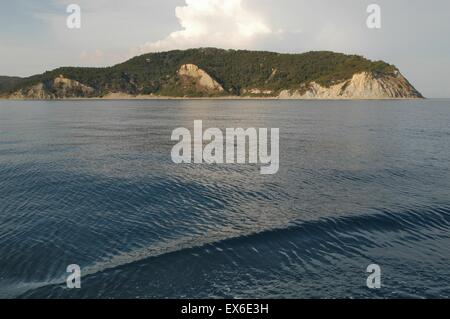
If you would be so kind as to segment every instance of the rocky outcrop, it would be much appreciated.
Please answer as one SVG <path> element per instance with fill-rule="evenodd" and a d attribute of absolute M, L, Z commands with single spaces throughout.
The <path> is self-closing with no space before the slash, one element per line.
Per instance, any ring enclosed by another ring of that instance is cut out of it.
<path fill-rule="evenodd" d="M 20 90 L 15 92 L 8 97 L 11 99 L 49 99 L 51 98 L 50 94 L 48 94 L 44 87 L 44 83 L 39 83 L 39 84 L 23 89 Z"/>
<path fill-rule="evenodd" d="M 198 90 L 203 91 L 207 91 L 219 93 L 224 92 L 224 90 L 222 86 L 207 73 L 194 64 L 185 64 L 180 67 L 178 72 L 178 76 L 185 82 L 191 82 Z"/>
<path fill-rule="evenodd" d="M 74 96 L 72 97 L 81 96 L 89 96 L 93 94 L 95 90 L 93 88 L 83 84 L 77 81 L 65 78 L 65 77 L 61 75 L 54 79 L 52 87 L 55 90 L 58 97 L 63 96 L 61 97 Z"/>
<path fill-rule="evenodd" d="M 57 99 L 68 98 L 91 97 L 93 96 L 95 91 L 93 88 L 83 84 L 77 81 L 66 78 L 62 75 L 60 75 L 53 80 L 43 83 L 39 83 L 24 89 L 22 89 L 11 94 L 9 98 L 14 99 Z"/>
<path fill-rule="evenodd" d="M 293 90 L 284 90 L 280 92 L 279 99 L 401 99 L 424 98 L 407 80 L 398 70 L 392 74 L 382 74 L 378 75 L 374 73 L 364 72 L 356 74 L 349 80 L 335 84 L 329 87 L 325 87 L 315 82 L 310 83 Z"/>

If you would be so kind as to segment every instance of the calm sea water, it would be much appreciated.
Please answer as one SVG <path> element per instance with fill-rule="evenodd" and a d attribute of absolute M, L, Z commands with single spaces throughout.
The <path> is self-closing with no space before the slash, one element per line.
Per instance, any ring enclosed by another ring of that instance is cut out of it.
<path fill-rule="evenodd" d="M 450 100 L 421 101 L 364 101 L 342 102 L 266 101 L 130 101 L 0 102 L 0 298 L 199 298 L 205 297 L 258 298 L 311 298 L 450 297 Z M 203 120 L 204 127 L 257 127 L 280 128 L 280 169 L 277 175 L 262 176 L 255 165 L 174 165 L 170 158 L 172 130 L 178 127 L 192 128 L 196 119 Z M 66 289 L 66 266 L 78 263 L 82 269 L 82 289 Z M 366 267 L 374 262 L 382 267 L 382 290 L 368 290 Z"/>

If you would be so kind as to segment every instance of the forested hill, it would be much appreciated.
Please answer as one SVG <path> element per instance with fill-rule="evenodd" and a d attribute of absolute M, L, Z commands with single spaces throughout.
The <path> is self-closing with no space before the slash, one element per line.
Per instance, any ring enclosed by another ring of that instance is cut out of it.
<path fill-rule="evenodd" d="M 294 90 L 313 82 L 326 87 L 349 80 L 356 74 L 363 72 L 375 75 L 395 75 L 398 71 L 394 66 L 381 61 L 374 62 L 357 55 L 348 55 L 330 52 L 311 52 L 300 54 L 282 54 L 270 52 L 216 49 L 212 48 L 181 50 L 141 55 L 115 66 L 103 68 L 64 67 L 27 78 L 4 81 L 0 80 L 0 93 L 32 98 L 39 97 L 101 97 L 111 93 L 122 93 L 134 95 L 183 96 L 224 96 L 229 95 L 240 96 L 248 94 L 261 95 L 277 95 L 283 90 Z M 186 69 L 184 73 L 179 72 L 183 65 L 195 66 Z M 203 85 L 214 82 L 214 86 Z"/>
<path fill-rule="evenodd" d="M 0 76 L 0 92 L 7 92 L 18 86 L 19 83 L 25 79 L 18 77 Z"/>

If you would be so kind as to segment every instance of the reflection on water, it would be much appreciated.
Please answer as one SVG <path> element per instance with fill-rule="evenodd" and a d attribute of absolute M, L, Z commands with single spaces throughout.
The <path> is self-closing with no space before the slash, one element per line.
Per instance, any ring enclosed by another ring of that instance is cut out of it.
<path fill-rule="evenodd" d="M 207 297 L 449 297 L 450 225 L 449 172 L 450 100 L 322 102 L 286 101 L 178 101 L 128 101 L 0 102 L 0 297 L 122 297 L 126 298 Z M 172 130 L 178 127 L 192 128 L 194 120 L 203 120 L 204 127 L 255 127 L 280 128 L 280 169 L 277 175 L 259 175 L 259 165 L 174 165 L 170 158 Z M 81 290 L 64 289 L 66 266 L 74 263 L 81 265 L 84 277 Z M 383 271 L 383 289 L 376 291 L 366 289 L 366 266 L 372 263 L 381 264 Z"/>

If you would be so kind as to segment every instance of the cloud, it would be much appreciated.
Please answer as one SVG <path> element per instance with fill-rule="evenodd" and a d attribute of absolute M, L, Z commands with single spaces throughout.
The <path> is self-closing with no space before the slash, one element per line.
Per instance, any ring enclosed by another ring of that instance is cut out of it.
<path fill-rule="evenodd" d="M 203 47 L 208 46 L 226 48 L 251 48 L 255 43 L 263 38 L 279 33 L 271 28 L 260 14 L 245 7 L 242 0 L 187 0 L 184 6 L 176 7 L 175 12 L 177 18 L 183 30 L 181 30 L 170 33 L 165 39 L 159 41 L 146 43 L 139 48 L 140 53 L 197 47 Z"/>

